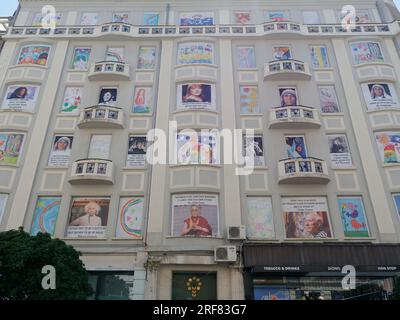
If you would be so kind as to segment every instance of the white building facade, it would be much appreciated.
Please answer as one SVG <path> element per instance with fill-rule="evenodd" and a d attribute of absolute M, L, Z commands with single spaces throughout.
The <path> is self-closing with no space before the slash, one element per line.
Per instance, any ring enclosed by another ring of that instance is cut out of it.
<path fill-rule="evenodd" d="M 361 288 L 379 287 L 386 298 L 393 289 L 393 278 L 400 268 L 400 105 L 399 16 L 391 1 L 353 0 L 355 12 L 343 10 L 346 1 L 191 1 L 50 1 L 45 3 L 54 7 L 52 26 L 41 1 L 22 0 L 13 25 L 9 27 L 0 57 L 0 231 L 22 227 L 33 234 L 47 232 L 80 250 L 96 294 L 93 298 L 168 299 L 301 299 L 321 296 L 328 300 L 347 297 L 340 285 L 342 266 L 354 265 Z M 228 163 L 229 136 L 232 132 L 233 147 L 247 162 L 252 154 L 255 166 L 249 174 L 240 173 L 240 164 Z M 156 146 L 167 146 L 152 156 L 167 162 L 147 163 L 146 158 Z M 167 135 L 154 142 L 148 132 L 157 128 Z M 233 140 L 235 128 L 244 131 Z M 222 140 L 215 131 L 226 130 Z"/>

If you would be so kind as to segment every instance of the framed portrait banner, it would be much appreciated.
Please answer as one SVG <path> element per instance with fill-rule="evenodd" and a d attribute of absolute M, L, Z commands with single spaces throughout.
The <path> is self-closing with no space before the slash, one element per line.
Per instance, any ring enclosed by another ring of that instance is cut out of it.
<path fill-rule="evenodd" d="M 215 85 L 206 83 L 184 83 L 182 84 L 178 84 L 177 89 L 177 105 L 178 109 L 207 109 L 214 110 L 216 109 L 215 96 Z"/>
<path fill-rule="evenodd" d="M 52 147 L 49 158 L 48 163 L 49 166 L 68 166 L 71 154 L 71 150 L 73 142 L 73 135 L 55 135 L 52 143 Z"/>
<path fill-rule="evenodd" d="M 328 58 L 327 47 L 325 46 L 310 46 L 309 51 L 310 49 L 310 54 L 313 68 L 326 68 L 330 67 L 330 64 Z"/>
<path fill-rule="evenodd" d="M 116 105 L 118 89 L 116 88 L 101 88 L 99 98 L 99 104 L 101 105 L 114 106 Z"/>
<path fill-rule="evenodd" d="M 295 87 L 281 87 L 277 90 L 279 90 L 280 102 L 280 106 L 283 107 L 290 106 L 294 106 L 299 104 L 298 99 L 297 91 Z"/>
<path fill-rule="evenodd" d="M 192 193 L 190 194 L 176 194 L 172 196 L 172 229 L 171 234 L 174 236 L 193 237 L 216 236 L 219 234 L 219 211 L 218 196 L 213 194 L 204 194 Z"/>
<path fill-rule="evenodd" d="M 332 165 L 336 167 L 348 167 L 353 165 L 351 155 L 348 144 L 346 135 L 328 135 L 328 141 L 331 161 Z"/>
<path fill-rule="evenodd" d="M 247 165 L 251 165 L 252 164 L 255 166 L 265 166 L 263 142 L 263 137 L 261 136 L 249 136 L 243 135 L 243 145 L 245 161 Z"/>
<path fill-rule="evenodd" d="M 128 150 L 126 164 L 127 167 L 144 167 L 146 163 L 146 155 L 147 143 L 146 136 L 129 136 L 128 141 Z"/>
<path fill-rule="evenodd" d="M 318 89 L 319 98 L 320 102 L 320 109 L 322 113 L 339 113 L 340 111 L 339 105 L 335 89 L 333 86 L 319 86 Z"/>
<path fill-rule="evenodd" d="M 151 113 L 152 111 L 152 104 L 153 92 L 152 87 L 135 87 L 134 96 L 134 102 L 132 112 L 135 113 Z"/>
<path fill-rule="evenodd" d="M 282 203 L 282 210 L 286 233 L 286 238 L 292 238 L 296 239 L 307 238 L 331 238 L 332 234 L 328 211 L 327 201 L 325 197 L 284 197 L 281 199 Z"/>
<path fill-rule="evenodd" d="M 238 11 L 234 12 L 234 23 L 237 24 L 247 24 L 251 23 L 251 12 L 249 11 Z"/>
<path fill-rule="evenodd" d="M 40 86 L 27 84 L 20 84 L 16 85 L 12 85 L 8 86 L 5 95 L 3 102 L 0 109 L 9 109 L 15 111 L 19 111 L 34 112 L 40 89 Z"/>
<path fill-rule="evenodd" d="M 374 134 L 377 143 L 378 151 L 383 163 L 400 163 L 400 132 L 378 132 Z"/>
<path fill-rule="evenodd" d="M 387 108 L 399 108 L 400 106 L 398 98 L 396 91 L 394 87 L 391 83 L 363 83 L 361 86 L 365 100 L 368 110 L 375 110 Z"/>
<path fill-rule="evenodd" d="M 304 136 L 285 136 L 285 141 L 287 150 L 288 158 L 296 159 L 297 158 L 306 158 L 307 156 L 307 151 L 306 147 L 305 138 Z"/>

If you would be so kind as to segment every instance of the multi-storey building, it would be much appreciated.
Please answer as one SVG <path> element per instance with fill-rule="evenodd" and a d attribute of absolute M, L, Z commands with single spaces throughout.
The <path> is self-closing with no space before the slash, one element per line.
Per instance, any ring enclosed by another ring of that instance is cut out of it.
<path fill-rule="evenodd" d="M 356 271 L 358 288 L 366 291 L 377 286 L 389 295 L 393 288 L 393 278 L 400 268 L 400 107 L 399 14 L 391 1 L 353 0 L 355 12 L 345 7 L 348 1 L 183 1 L 47 1 L 55 10 L 42 16 L 42 1 L 22 0 L 13 25 L 4 37 L 6 41 L 0 57 L 0 198 L 0 231 L 22 227 L 33 234 L 43 231 L 63 239 L 80 251 L 96 291 L 96 298 L 167 299 L 193 298 L 226 299 L 301 299 L 307 296 L 322 296 L 326 299 L 338 299 L 349 296 L 341 286 L 343 265 L 353 265 Z M 252 130 L 239 135 L 232 145 L 246 162 L 254 160 L 255 168 L 246 173 L 236 161 L 229 163 L 229 136 L 235 129 Z M 161 148 L 152 156 L 168 160 L 150 164 L 146 159 L 155 145 Z M 150 129 L 158 129 L 166 134 L 165 139 L 159 133 L 156 143 L 146 136 Z M 223 140 L 214 130 L 224 130 Z M 169 134 L 175 123 L 179 132 Z"/>

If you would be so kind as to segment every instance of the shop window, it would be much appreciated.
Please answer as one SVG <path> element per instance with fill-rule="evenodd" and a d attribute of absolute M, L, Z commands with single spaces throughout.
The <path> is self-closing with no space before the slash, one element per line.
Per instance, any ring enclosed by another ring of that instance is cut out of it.
<path fill-rule="evenodd" d="M 133 300 L 134 276 L 134 272 L 89 272 L 89 282 L 94 292 L 93 296 L 88 299 L 92 300 Z"/>

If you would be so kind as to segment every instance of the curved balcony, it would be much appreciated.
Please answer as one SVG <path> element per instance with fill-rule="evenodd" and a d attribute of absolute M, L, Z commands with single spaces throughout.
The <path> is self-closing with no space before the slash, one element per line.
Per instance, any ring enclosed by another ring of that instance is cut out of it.
<path fill-rule="evenodd" d="M 284 184 L 327 184 L 330 180 L 326 163 L 325 161 L 317 158 L 307 157 L 309 158 L 302 158 L 288 159 L 280 160 L 278 164 L 279 183 Z"/>
<path fill-rule="evenodd" d="M 287 59 L 289 60 L 276 60 L 268 62 L 264 66 L 264 81 L 269 80 L 307 80 L 311 79 L 311 75 L 309 67 L 307 63 L 297 60 Z"/>
<path fill-rule="evenodd" d="M 77 126 L 81 129 L 96 128 L 101 128 L 124 129 L 124 117 L 122 108 L 115 107 L 104 105 L 96 105 L 89 107 L 85 108 L 80 114 L 80 118 Z"/>
<path fill-rule="evenodd" d="M 72 166 L 71 173 L 69 180 L 70 184 L 114 184 L 114 173 L 113 163 L 111 160 L 99 159 L 82 159 L 74 162 Z"/>
<path fill-rule="evenodd" d="M 317 109 L 310 107 L 298 105 L 292 106 L 278 107 L 270 110 L 270 115 L 269 117 L 270 121 L 269 128 L 273 129 L 292 128 L 296 129 L 297 128 L 303 129 L 304 128 L 319 128 L 321 125 L 321 123 Z"/>
<path fill-rule="evenodd" d="M 129 64 L 123 62 L 107 61 L 100 62 L 96 62 L 95 64 L 92 64 L 88 75 L 89 80 L 100 81 L 104 81 L 113 80 L 117 81 L 124 80 L 130 80 L 130 71 Z"/>

